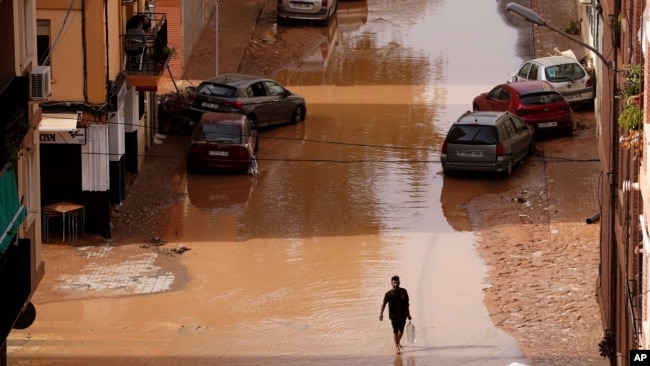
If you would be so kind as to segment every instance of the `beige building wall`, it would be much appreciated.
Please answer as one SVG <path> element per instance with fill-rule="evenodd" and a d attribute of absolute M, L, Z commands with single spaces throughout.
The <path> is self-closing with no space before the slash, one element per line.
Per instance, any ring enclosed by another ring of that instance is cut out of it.
<path fill-rule="evenodd" d="M 50 40 L 53 50 L 51 57 L 52 94 L 48 101 L 81 101 L 91 104 L 103 104 L 106 100 L 106 87 L 107 79 L 114 80 L 121 71 L 122 57 L 120 35 L 124 33 L 120 20 L 121 3 L 117 1 L 85 1 L 83 11 L 76 0 L 68 13 L 70 1 L 40 1 L 36 18 L 50 20 Z M 104 5 L 108 7 L 105 12 Z"/>

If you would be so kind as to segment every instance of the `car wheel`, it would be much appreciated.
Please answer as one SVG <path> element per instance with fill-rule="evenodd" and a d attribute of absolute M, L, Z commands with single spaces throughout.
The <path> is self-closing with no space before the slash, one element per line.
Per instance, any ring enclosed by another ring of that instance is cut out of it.
<path fill-rule="evenodd" d="M 570 137 L 574 136 L 573 135 L 573 128 L 572 128 L 565 130 L 565 136 Z"/>
<path fill-rule="evenodd" d="M 300 107 L 296 107 L 296 109 L 294 109 L 291 119 L 291 124 L 296 124 L 299 122 L 304 120 L 303 111 L 304 110 Z"/>
<path fill-rule="evenodd" d="M 328 16 L 327 18 L 318 22 L 318 26 L 319 25 L 322 27 L 326 27 L 330 24 L 329 23 L 330 18 Z"/>
<path fill-rule="evenodd" d="M 505 178 L 506 178 L 512 175 L 513 167 L 513 162 L 514 161 L 510 160 L 507 167 L 502 173 L 502 177 Z"/>
<path fill-rule="evenodd" d="M 533 156 L 536 152 L 536 145 L 535 138 L 532 138 L 531 141 L 529 148 L 528 156 Z"/>

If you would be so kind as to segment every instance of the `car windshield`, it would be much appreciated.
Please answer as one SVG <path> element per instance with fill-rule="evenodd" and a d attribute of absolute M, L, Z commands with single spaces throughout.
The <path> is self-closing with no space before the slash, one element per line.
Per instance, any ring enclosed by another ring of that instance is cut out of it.
<path fill-rule="evenodd" d="M 227 143 L 242 143 L 242 138 L 240 129 L 237 125 L 215 124 L 205 124 L 196 130 L 194 137 L 195 140 L 210 142 Z"/>
<path fill-rule="evenodd" d="M 232 98 L 236 97 L 237 90 L 233 87 L 227 85 L 210 83 L 203 83 L 197 88 L 196 93 L 210 96 L 214 96 L 228 98 Z"/>
<path fill-rule="evenodd" d="M 556 82 L 570 80 L 576 80 L 581 79 L 585 77 L 585 72 L 579 64 L 573 63 L 566 63 L 568 64 L 563 64 L 551 66 L 545 69 L 545 75 L 547 80 L 551 82 Z"/>
<path fill-rule="evenodd" d="M 520 96 L 520 100 L 522 105 L 537 105 L 558 103 L 563 101 L 563 97 L 559 93 L 551 92 L 549 93 L 538 93 L 528 94 Z"/>
<path fill-rule="evenodd" d="M 498 143 L 498 134 L 496 128 L 493 126 L 469 125 L 457 125 L 452 128 L 447 137 L 447 143 L 482 145 L 492 145 Z"/>

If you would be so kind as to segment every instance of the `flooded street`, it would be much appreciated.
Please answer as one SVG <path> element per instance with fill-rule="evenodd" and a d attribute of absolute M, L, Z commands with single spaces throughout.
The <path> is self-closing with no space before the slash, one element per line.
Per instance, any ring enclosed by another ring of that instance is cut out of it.
<path fill-rule="evenodd" d="M 442 176 L 438 151 L 449 125 L 471 106 L 472 98 L 504 80 L 529 54 L 517 50 L 519 31 L 509 26 L 500 2 L 415 0 L 409 2 L 372 0 L 339 2 L 338 16 L 322 29 L 327 40 L 297 67 L 282 72 L 276 80 L 307 98 L 307 121 L 261 132 L 258 155 L 259 173 L 253 177 L 178 173 L 173 179 L 184 200 L 171 209 L 169 226 L 163 238 L 172 246 L 184 246 L 192 249 L 178 256 L 156 255 L 147 249 L 134 250 L 127 247 L 83 247 L 69 261 L 83 267 L 64 281 L 73 285 L 56 287 L 57 299 L 36 295 L 38 318 L 31 328 L 9 337 L 9 365 L 191 365 L 507 365 L 514 362 L 526 363 L 513 339 L 493 325 L 483 300 L 487 268 L 475 250 L 478 239 L 461 205 L 479 194 L 506 191 L 516 181 L 452 179 Z M 395 273 L 409 292 L 417 342 L 407 343 L 401 355 L 394 355 L 390 320 L 378 321 L 381 302 Z M 100 257 L 108 261 L 131 249 L 122 266 L 109 267 L 106 276 L 96 276 Z M 132 270 L 142 281 L 119 283 L 115 277 L 130 275 Z M 54 337 L 57 329 L 64 329 L 69 338 Z M 154 283 L 148 291 L 138 291 L 147 280 Z M 48 279 L 45 285 L 64 280 Z M 108 280 L 120 284 L 106 287 Z"/>

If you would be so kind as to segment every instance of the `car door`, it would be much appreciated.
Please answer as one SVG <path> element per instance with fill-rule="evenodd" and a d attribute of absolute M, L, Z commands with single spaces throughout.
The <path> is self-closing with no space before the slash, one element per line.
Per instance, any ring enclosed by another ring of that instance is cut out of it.
<path fill-rule="evenodd" d="M 524 158 L 529 153 L 532 137 L 529 129 L 523 120 L 515 116 L 511 116 L 506 123 L 506 126 L 510 133 L 511 139 L 512 153 L 515 160 L 518 161 Z"/>
<path fill-rule="evenodd" d="M 480 107 L 481 110 L 498 111 L 508 111 L 510 104 L 512 98 L 508 90 L 507 90 L 501 86 L 497 86 L 490 91 L 487 96 L 485 100 L 485 105 Z"/>
<path fill-rule="evenodd" d="M 274 114 L 274 103 L 275 97 L 267 94 L 267 90 L 262 81 L 251 83 L 246 89 L 246 99 L 244 108 L 247 115 L 254 114 L 257 118 L 256 122 L 258 127 L 263 127 L 275 124 L 277 119 L 277 118 Z"/>
<path fill-rule="evenodd" d="M 509 81 L 513 82 L 522 81 L 528 80 L 528 76 L 531 68 L 534 65 L 530 62 L 525 62 L 522 66 Z"/>
<path fill-rule="evenodd" d="M 296 106 L 290 98 L 288 98 L 289 92 L 281 85 L 271 80 L 267 80 L 263 82 L 265 86 L 267 94 L 272 98 L 272 104 L 273 106 L 272 111 L 274 124 L 280 124 L 289 123 Z"/>

